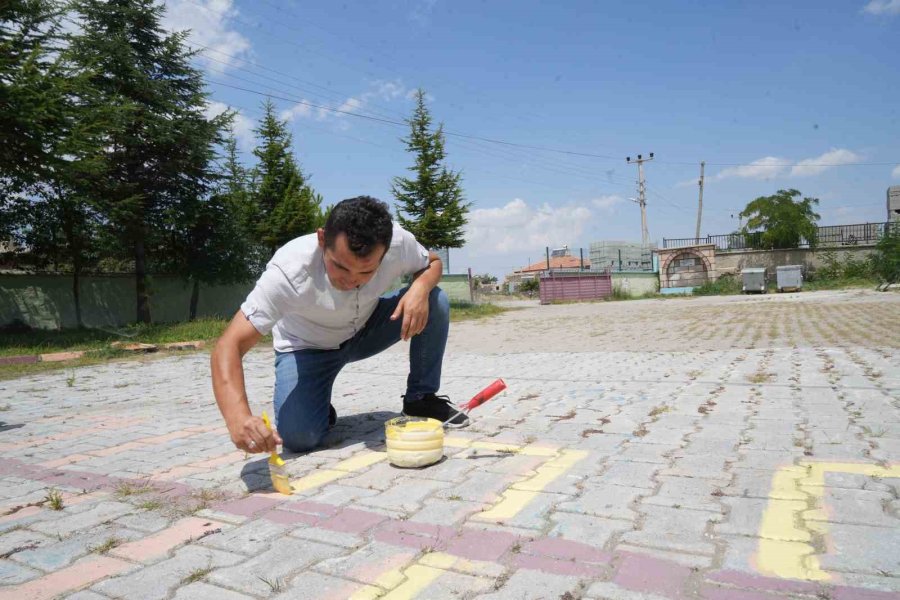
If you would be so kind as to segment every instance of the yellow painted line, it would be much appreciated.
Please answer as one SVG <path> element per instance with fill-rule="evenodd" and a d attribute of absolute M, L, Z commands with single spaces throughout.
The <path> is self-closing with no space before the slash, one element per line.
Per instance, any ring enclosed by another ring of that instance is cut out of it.
<path fill-rule="evenodd" d="M 349 600 L 376 600 L 382 596 L 384 590 L 368 585 L 364 585 L 353 593 L 349 598 Z"/>
<path fill-rule="evenodd" d="M 773 477 L 768 503 L 761 521 L 756 566 L 761 573 L 780 577 L 818 581 L 830 580 L 831 576 L 822 570 L 814 547 L 810 544 L 813 533 L 827 535 L 827 513 L 821 508 L 809 509 L 809 500 L 813 501 L 813 506 L 821 506 L 825 487 L 825 474 L 830 472 L 860 474 L 873 477 L 900 477 L 900 464 L 886 468 L 873 464 L 841 462 L 808 462 L 778 470 Z"/>
<path fill-rule="evenodd" d="M 296 480 L 291 483 L 292 489 L 297 492 L 313 489 L 332 482 L 386 459 L 388 454 L 384 452 L 366 451 L 335 464 L 332 468 L 320 470 Z"/>
<path fill-rule="evenodd" d="M 551 483 L 563 475 L 579 461 L 585 458 L 589 454 L 583 451 L 569 450 L 563 450 L 561 454 L 550 460 L 536 469 L 535 474 L 516 483 L 502 493 L 502 499 L 489 510 L 473 515 L 472 519 L 481 520 L 506 520 L 512 518 L 528 505 L 535 497 Z"/>
<path fill-rule="evenodd" d="M 532 446 L 517 446 L 513 444 L 507 444 L 495 442 L 475 441 L 467 438 L 457 437 L 445 437 L 444 443 L 445 447 L 462 448 L 471 448 L 481 450 L 502 451 L 510 451 L 529 456 L 537 456 L 550 457 L 555 456 L 559 453 L 558 449 L 552 447 Z"/>

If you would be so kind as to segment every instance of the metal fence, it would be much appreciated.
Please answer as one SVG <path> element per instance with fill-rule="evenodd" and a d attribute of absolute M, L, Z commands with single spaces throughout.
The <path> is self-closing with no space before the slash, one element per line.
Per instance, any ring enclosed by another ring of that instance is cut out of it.
<path fill-rule="evenodd" d="M 873 245 L 881 239 L 889 227 L 900 232 L 900 222 L 890 223 L 873 223 L 827 226 L 817 226 L 814 243 L 810 245 L 810 240 L 802 239 L 799 248 L 820 247 L 851 246 L 860 245 Z M 763 232 L 752 232 L 708 236 L 699 238 L 663 238 L 663 249 L 708 244 L 715 244 L 717 251 L 732 251 L 764 249 L 762 239 Z"/>
<path fill-rule="evenodd" d="M 548 304 L 559 301 L 567 301 L 601 299 L 612 295 L 612 281 L 610 272 L 592 272 L 586 271 L 565 273 L 554 271 L 540 275 L 540 304 Z"/>

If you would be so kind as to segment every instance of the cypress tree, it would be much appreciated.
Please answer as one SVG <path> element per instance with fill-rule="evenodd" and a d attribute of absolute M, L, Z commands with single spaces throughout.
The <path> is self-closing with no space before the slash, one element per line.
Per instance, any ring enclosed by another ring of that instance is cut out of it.
<path fill-rule="evenodd" d="M 432 118 L 425 103 L 425 92 L 419 88 L 416 93 L 416 107 L 411 118 L 406 120 L 410 127 L 410 135 L 403 140 L 409 152 L 415 154 L 415 164 L 408 169 L 416 174 L 415 178 L 394 177 L 392 191 L 398 205 L 397 217 L 400 224 L 414 235 L 420 243 L 430 249 L 447 248 L 460 248 L 465 244 L 464 229 L 470 204 L 464 202 L 460 173 L 449 170 L 443 163 L 446 157 L 442 125 L 431 131 Z"/>

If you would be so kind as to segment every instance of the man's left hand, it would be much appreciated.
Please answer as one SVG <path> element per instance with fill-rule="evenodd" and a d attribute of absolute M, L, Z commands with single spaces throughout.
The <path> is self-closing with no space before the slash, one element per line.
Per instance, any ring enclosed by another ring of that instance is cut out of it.
<path fill-rule="evenodd" d="M 400 300 L 390 319 L 395 321 L 402 316 L 401 339 L 407 341 L 412 337 L 422 332 L 427 324 L 429 313 L 429 292 L 423 292 L 414 282 Z"/>

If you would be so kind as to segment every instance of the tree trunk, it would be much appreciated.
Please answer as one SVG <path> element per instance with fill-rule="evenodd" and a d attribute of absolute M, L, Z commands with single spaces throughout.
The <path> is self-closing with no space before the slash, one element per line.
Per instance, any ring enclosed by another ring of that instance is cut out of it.
<path fill-rule="evenodd" d="M 81 329 L 84 327 L 82 317 L 80 298 L 80 265 L 76 260 L 73 270 L 73 284 L 72 288 L 77 327 L 77 328 Z"/>
<path fill-rule="evenodd" d="M 151 318 L 149 298 L 146 282 L 146 264 L 145 249 L 143 237 L 139 235 L 134 247 L 135 257 L 135 269 L 137 312 L 137 322 L 147 324 L 151 323 Z"/>
<path fill-rule="evenodd" d="M 189 316 L 189 321 L 193 321 L 196 319 L 200 288 L 200 281 L 194 277 L 192 292 L 190 301 Z"/>

